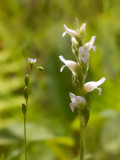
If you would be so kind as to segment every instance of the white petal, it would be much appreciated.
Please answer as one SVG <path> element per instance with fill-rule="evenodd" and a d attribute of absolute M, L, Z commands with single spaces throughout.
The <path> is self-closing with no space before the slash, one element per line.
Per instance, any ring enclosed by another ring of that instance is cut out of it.
<path fill-rule="evenodd" d="M 95 82 L 97 83 L 97 86 L 99 86 L 105 82 L 106 78 L 105 77 L 101 78 L 99 81 Z"/>
<path fill-rule="evenodd" d="M 86 101 L 84 97 L 80 96 L 76 96 L 76 101 L 77 99 L 79 103 L 80 101 L 84 106 L 86 103 Z"/>
<path fill-rule="evenodd" d="M 75 99 L 76 97 L 73 93 L 69 92 L 69 94 L 70 98 L 73 103 L 75 102 Z"/>
<path fill-rule="evenodd" d="M 87 63 L 89 60 L 89 53 L 86 47 L 80 47 L 78 53 L 78 55 L 80 62 L 82 59 L 83 63 Z"/>
<path fill-rule="evenodd" d="M 102 89 L 101 88 L 97 88 L 99 91 L 99 97 L 101 95 Z"/>
<path fill-rule="evenodd" d="M 74 30 L 69 29 L 69 28 L 64 24 L 65 31 L 62 36 L 64 37 L 67 32 L 69 35 L 73 37 L 77 37 L 77 32 Z"/>
<path fill-rule="evenodd" d="M 96 46 L 93 46 L 96 36 L 92 36 L 91 40 L 83 46 L 87 47 L 88 51 L 92 50 L 91 49 L 92 47 L 95 53 L 96 49 Z"/>
<path fill-rule="evenodd" d="M 69 104 L 72 111 L 73 113 L 76 106 L 72 103 Z"/>
<path fill-rule="evenodd" d="M 93 51 L 96 52 L 96 46 L 92 46 Z"/>
<path fill-rule="evenodd" d="M 88 82 L 84 84 L 84 88 L 85 92 L 90 92 L 94 90 L 94 89 L 98 89 L 99 91 L 99 96 L 101 93 L 101 89 L 97 87 L 104 83 L 105 79 L 106 80 L 104 76 L 103 79 L 102 77 L 99 81 L 95 82 L 95 81 Z"/>
<path fill-rule="evenodd" d="M 73 61 L 69 60 L 65 60 L 63 56 L 59 56 L 60 60 L 66 65 L 64 66 L 61 67 L 61 72 L 63 70 L 65 66 L 67 66 L 69 69 L 69 71 L 70 69 L 73 74 L 74 76 L 76 73 L 77 63 L 76 63 Z"/>
<path fill-rule="evenodd" d="M 63 37 L 68 33 L 66 32 L 67 31 L 63 32 L 62 37 Z"/>
<path fill-rule="evenodd" d="M 62 72 L 66 65 L 63 65 L 60 70 L 60 72 Z"/>

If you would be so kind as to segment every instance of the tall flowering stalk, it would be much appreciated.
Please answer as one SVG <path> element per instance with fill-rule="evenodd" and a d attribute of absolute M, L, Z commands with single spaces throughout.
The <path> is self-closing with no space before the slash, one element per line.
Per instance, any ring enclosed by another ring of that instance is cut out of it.
<path fill-rule="evenodd" d="M 65 64 L 61 67 L 60 71 L 62 72 L 64 68 L 64 67 L 68 67 L 68 68 L 72 73 L 72 77 L 73 86 L 75 90 L 75 94 L 70 92 L 69 95 L 71 100 L 70 107 L 73 113 L 76 107 L 78 109 L 78 113 L 80 124 L 80 160 L 84 160 L 85 140 L 85 129 L 89 119 L 90 111 L 90 110 L 87 104 L 87 99 L 86 101 L 85 97 L 88 92 L 94 91 L 92 90 L 97 89 L 99 90 L 99 95 L 101 95 L 101 88 L 98 87 L 103 84 L 105 80 L 104 76 L 103 78 L 101 78 L 98 82 L 92 81 L 85 83 L 85 80 L 88 72 L 89 66 L 89 60 L 90 56 L 89 52 L 92 48 L 95 53 L 96 49 L 96 46 L 94 46 L 94 43 L 96 36 L 92 36 L 90 41 L 88 43 L 84 43 L 84 41 L 86 30 L 86 23 L 83 23 L 80 29 L 74 30 L 69 29 L 64 23 L 65 32 L 62 34 L 63 38 L 66 34 L 69 34 L 71 38 L 72 46 L 72 51 L 74 55 L 76 58 L 76 62 L 69 60 L 64 59 L 64 57 L 63 56 L 59 56 L 60 60 Z"/>
<path fill-rule="evenodd" d="M 26 131 L 26 124 L 27 112 L 28 106 L 29 92 L 29 87 L 30 83 L 31 73 L 34 67 L 35 68 L 36 68 L 41 71 L 43 70 L 43 67 L 39 66 L 36 66 L 36 63 L 37 59 L 28 58 L 28 62 L 30 65 L 30 73 L 25 75 L 25 82 L 24 93 L 25 103 L 22 103 L 22 110 L 24 117 L 24 141 L 25 155 L 25 160 L 27 160 L 27 139 L 26 134 L 27 136 Z"/>

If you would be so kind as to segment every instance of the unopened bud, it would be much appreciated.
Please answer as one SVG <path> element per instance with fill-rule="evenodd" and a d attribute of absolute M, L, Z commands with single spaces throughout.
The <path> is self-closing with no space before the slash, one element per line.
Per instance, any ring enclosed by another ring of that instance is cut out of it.
<path fill-rule="evenodd" d="M 22 105 L 22 111 L 24 115 L 26 112 L 26 106 L 23 102 Z"/>
<path fill-rule="evenodd" d="M 28 99 L 28 88 L 26 86 L 24 89 L 24 95 L 25 99 Z"/>
<path fill-rule="evenodd" d="M 43 71 L 45 69 L 43 67 L 39 66 L 37 66 L 37 68 L 39 71 Z"/>
<path fill-rule="evenodd" d="M 25 83 L 28 87 L 30 77 L 28 76 L 30 75 L 26 75 L 25 78 Z"/>
<path fill-rule="evenodd" d="M 80 29 L 80 34 L 83 39 L 85 36 L 86 30 L 86 26 L 87 22 L 85 23 L 83 23 Z"/>

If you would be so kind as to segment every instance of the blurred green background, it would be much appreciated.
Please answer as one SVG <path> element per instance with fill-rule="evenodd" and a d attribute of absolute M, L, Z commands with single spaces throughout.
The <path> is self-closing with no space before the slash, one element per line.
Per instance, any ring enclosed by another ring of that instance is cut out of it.
<path fill-rule="evenodd" d="M 24 160 L 24 154 L 23 123 L 23 117 L 21 109 L 21 103 L 24 102 L 23 94 L 24 82 L 24 77 L 26 73 L 29 73 L 29 66 L 27 62 L 28 57 L 37 58 L 37 62 L 46 69 L 42 72 L 34 70 L 31 81 L 31 91 L 27 119 L 28 154 L 28 160 L 78 160 L 79 154 L 79 123 L 77 117 L 77 111 L 72 113 L 69 106 L 70 99 L 68 93 L 73 91 L 71 80 L 71 73 L 67 68 L 60 74 L 60 68 L 62 64 L 57 56 L 62 55 L 67 59 L 75 60 L 71 50 L 71 43 L 70 38 L 67 34 L 63 39 L 61 35 L 64 31 L 63 24 L 65 23 L 69 28 L 76 29 L 76 16 L 79 21 L 79 25 L 87 21 L 87 28 L 85 40 L 87 43 L 91 38 L 91 36 L 96 35 L 95 45 L 97 46 L 97 52 L 90 51 L 90 66 L 87 79 L 86 81 L 98 81 L 102 76 L 106 77 L 106 81 L 102 86 L 103 93 L 99 98 L 97 90 L 90 94 L 91 96 L 90 104 L 91 108 L 91 114 L 89 122 L 86 129 L 86 159 L 95 160 L 120 160 L 120 73 L 120 0 L 33 0 L 1 0 L 0 3 L 0 160 Z"/>

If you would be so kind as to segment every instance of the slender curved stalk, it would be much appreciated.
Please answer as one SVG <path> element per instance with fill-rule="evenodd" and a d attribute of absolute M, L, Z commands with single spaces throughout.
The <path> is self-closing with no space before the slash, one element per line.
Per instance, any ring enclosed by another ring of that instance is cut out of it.
<path fill-rule="evenodd" d="M 27 150 L 26 137 L 26 112 L 24 115 L 24 141 L 25 153 L 25 160 L 27 160 Z"/>
<path fill-rule="evenodd" d="M 26 99 L 26 112 L 24 114 L 24 141 L 25 155 L 25 160 L 27 160 L 27 144 L 26 131 L 26 121 L 27 109 L 28 103 L 28 99 Z"/>
<path fill-rule="evenodd" d="M 83 125 L 83 121 L 81 111 L 82 110 L 78 109 L 78 113 L 80 122 L 80 160 L 84 160 L 84 154 L 85 140 L 85 127 Z"/>

